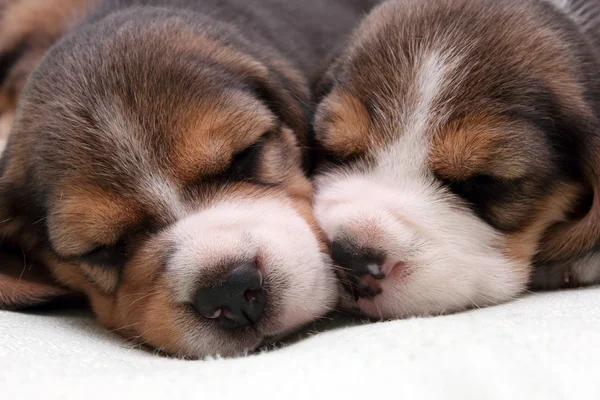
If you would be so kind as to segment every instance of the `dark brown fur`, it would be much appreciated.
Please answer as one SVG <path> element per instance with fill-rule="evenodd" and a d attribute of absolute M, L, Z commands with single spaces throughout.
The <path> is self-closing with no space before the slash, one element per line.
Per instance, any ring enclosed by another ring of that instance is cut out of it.
<path fill-rule="evenodd" d="M 19 95 L 29 75 L 52 44 L 82 18 L 86 10 L 94 4 L 96 0 L 1 0 L 0 5 L 0 139 L 7 139 Z"/>

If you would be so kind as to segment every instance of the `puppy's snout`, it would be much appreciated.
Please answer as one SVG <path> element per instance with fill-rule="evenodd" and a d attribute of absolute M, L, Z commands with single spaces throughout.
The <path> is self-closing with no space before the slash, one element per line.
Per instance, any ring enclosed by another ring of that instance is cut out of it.
<path fill-rule="evenodd" d="M 375 249 L 367 247 L 360 247 L 354 246 L 347 241 L 341 240 L 334 240 L 332 244 L 332 259 L 339 267 L 338 272 L 345 287 L 355 298 L 366 297 L 374 297 L 381 293 L 381 287 L 377 281 L 385 278 L 388 271 L 385 270 L 385 253 Z"/>
<path fill-rule="evenodd" d="M 214 286 L 197 289 L 194 300 L 194 305 L 200 314 L 206 318 L 210 319 L 223 328 L 230 329 L 252 325 L 258 322 L 266 306 L 267 297 L 263 287 L 263 277 L 255 262 L 246 262 L 236 266 Z"/>

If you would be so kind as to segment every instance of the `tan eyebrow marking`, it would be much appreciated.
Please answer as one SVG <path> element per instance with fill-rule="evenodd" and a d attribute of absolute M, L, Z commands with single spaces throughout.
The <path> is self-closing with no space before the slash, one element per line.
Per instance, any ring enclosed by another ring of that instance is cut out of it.
<path fill-rule="evenodd" d="M 371 127 L 370 118 L 368 111 L 362 102 L 353 95 L 341 92 L 334 92 L 326 98 L 320 106 L 315 125 L 320 134 L 319 139 L 323 146 L 335 154 L 343 157 L 362 152 L 368 148 L 371 142 L 369 131 Z"/>
<path fill-rule="evenodd" d="M 459 180 L 466 179 L 480 172 L 492 173 L 500 171 L 503 178 L 514 179 L 521 177 L 527 172 L 524 168 L 526 156 L 515 146 L 510 146 L 506 139 L 506 133 L 513 129 L 522 129 L 513 126 L 508 122 L 485 116 L 472 115 L 466 119 L 454 122 L 439 130 L 432 139 L 429 154 L 429 167 L 443 178 Z"/>
<path fill-rule="evenodd" d="M 256 141 L 266 132 L 276 127 L 276 119 L 270 111 L 258 100 L 243 92 L 229 92 L 226 101 L 211 101 L 197 106 L 197 112 L 177 138 L 173 156 L 173 165 L 175 174 L 181 181 L 188 182 L 195 179 L 200 175 L 209 175 L 217 173 L 225 169 L 235 154 L 251 145 Z"/>

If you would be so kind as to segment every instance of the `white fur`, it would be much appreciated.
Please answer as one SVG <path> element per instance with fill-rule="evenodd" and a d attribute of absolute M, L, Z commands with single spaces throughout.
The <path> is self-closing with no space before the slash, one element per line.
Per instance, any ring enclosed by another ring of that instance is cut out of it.
<path fill-rule="evenodd" d="M 315 214 L 330 240 L 343 236 L 355 241 L 357 246 L 366 246 L 385 251 L 390 262 L 404 261 L 410 274 L 393 273 L 381 282 L 383 293 L 372 299 L 360 299 L 357 304 L 345 304 L 349 306 L 358 305 L 363 312 L 376 317 L 394 317 L 451 312 L 469 307 L 492 304 L 510 299 L 523 290 L 528 276 L 516 273 L 525 269 L 504 256 L 502 238 L 490 226 L 479 219 L 452 195 L 438 185 L 431 176 L 427 163 L 429 131 L 444 115 L 432 113 L 431 106 L 446 78 L 449 66 L 439 53 L 433 53 L 422 58 L 414 90 L 418 95 L 411 100 L 407 99 L 397 109 L 402 115 L 389 117 L 397 122 L 396 140 L 376 155 L 377 165 L 366 170 L 337 171 L 317 178 Z"/>
<path fill-rule="evenodd" d="M 177 249 L 167 267 L 166 274 L 176 299 L 181 302 L 190 302 L 196 289 L 196 285 L 203 272 L 217 266 L 236 261 L 260 259 L 263 276 L 269 281 L 270 289 L 269 295 L 278 297 L 269 299 L 277 304 L 276 321 L 267 322 L 264 334 L 269 337 L 291 330 L 322 316 L 334 306 L 338 297 L 337 285 L 331 269 L 324 259 L 315 236 L 304 219 L 287 204 L 282 201 L 270 199 L 250 199 L 216 204 L 181 220 L 173 227 L 169 237 L 177 244 Z M 194 329 L 189 329 L 188 347 L 197 348 L 211 343 L 195 340 L 198 336 Z M 200 354 L 211 353 L 210 349 L 199 349 Z"/>
<path fill-rule="evenodd" d="M 146 201 L 150 202 L 155 209 L 160 210 L 163 214 L 171 216 L 178 219 L 183 217 L 189 213 L 189 208 L 184 202 L 181 197 L 178 187 L 168 179 L 161 176 L 161 171 L 155 173 L 145 174 L 140 176 L 140 186 L 146 198 Z"/>

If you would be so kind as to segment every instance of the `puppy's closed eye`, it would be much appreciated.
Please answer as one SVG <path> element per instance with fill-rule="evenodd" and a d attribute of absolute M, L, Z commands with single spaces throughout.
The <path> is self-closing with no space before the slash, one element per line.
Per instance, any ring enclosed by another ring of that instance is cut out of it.
<path fill-rule="evenodd" d="M 90 265 L 102 267 L 119 267 L 124 264 L 127 254 L 125 242 L 122 240 L 113 245 L 107 246 L 106 245 L 100 246 L 77 257 L 80 260 Z"/>
<path fill-rule="evenodd" d="M 229 181 L 241 182 L 245 182 L 269 186 L 275 185 L 279 182 L 273 182 L 262 180 L 260 176 L 260 165 L 263 154 L 268 143 L 275 135 L 276 131 L 272 130 L 265 133 L 254 143 L 234 156 L 228 168 L 218 176 Z"/>
<path fill-rule="evenodd" d="M 511 232 L 519 229 L 526 219 L 530 201 L 538 196 L 538 188 L 543 182 L 541 178 L 533 180 L 526 177 L 512 178 L 500 177 L 484 173 L 480 173 L 464 179 L 455 179 L 439 178 L 448 188 L 452 192 L 464 200 L 479 217 L 497 229 L 507 232 Z"/>
<path fill-rule="evenodd" d="M 482 205 L 496 194 L 499 194 L 506 189 L 507 182 L 497 177 L 483 173 L 481 174 L 477 174 L 465 179 L 457 180 L 450 180 L 445 178 L 441 178 L 442 182 L 447 185 L 452 192 L 462 198 L 470 204 L 479 209 Z"/>
<path fill-rule="evenodd" d="M 78 264 L 85 277 L 95 284 L 103 293 L 108 294 L 114 293 L 118 285 L 123 268 L 127 260 L 127 253 L 125 241 L 121 240 L 115 244 L 99 246 L 83 254 L 73 258 Z"/>

